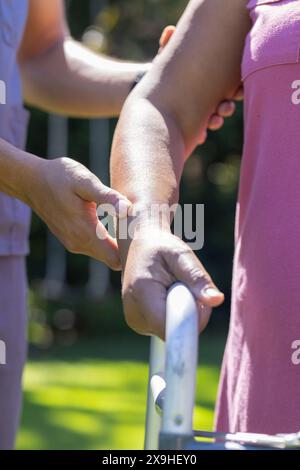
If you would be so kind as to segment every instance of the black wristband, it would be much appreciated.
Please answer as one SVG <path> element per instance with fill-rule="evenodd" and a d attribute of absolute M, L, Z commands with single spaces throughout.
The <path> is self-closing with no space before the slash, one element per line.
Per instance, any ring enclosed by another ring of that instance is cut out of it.
<path fill-rule="evenodd" d="M 131 92 L 142 79 L 145 76 L 146 72 L 147 71 L 142 71 L 144 72 L 139 72 L 136 76 L 134 81 L 131 86 L 130 90 Z"/>

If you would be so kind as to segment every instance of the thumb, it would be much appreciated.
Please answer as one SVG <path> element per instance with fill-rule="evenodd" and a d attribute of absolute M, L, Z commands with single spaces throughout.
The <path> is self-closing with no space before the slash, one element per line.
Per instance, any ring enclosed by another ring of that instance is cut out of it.
<path fill-rule="evenodd" d="M 190 248 L 184 246 L 182 252 L 168 252 L 167 256 L 173 259 L 166 259 L 167 265 L 172 267 L 173 274 L 177 280 L 181 281 L 189 288 L 200 305 L 211 308 L 216 307 L 223 303 L 224 299 L 224 295 L 217 287 L 199 260 Z"/>
<path fill-rule="evenodd" d="M 127 216 L 128 211 L 131 206 L 130 202 L 127 198 L 117 191 L 103 184 L 97 177 L 93 175 L 91 179 L 84 181 L 80 186 L 76 188 L 76 194 L 83 199 L 87 201 L 96 203 L 98 205 L 104 205 L 108 206 L 105 210 L 113 215 L 117 215 L 119 218 L 123 218 Z M 111 209 L 113 210 L 109 210 L 109 206 L 112 206 Z"/>

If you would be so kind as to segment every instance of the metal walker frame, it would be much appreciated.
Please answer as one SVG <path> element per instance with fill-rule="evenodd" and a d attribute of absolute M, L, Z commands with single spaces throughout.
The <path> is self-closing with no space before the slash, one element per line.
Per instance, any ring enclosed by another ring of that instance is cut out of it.
<path fill-rule="evenodd" d="M 198 351 L 198 310 L 194 297 L 185 285 L 176 282 L 168 292 L 166 308 L 166 343 L 155 337 L 151 337 L 150 359 L 145 442 L 145 450 L 219 450 L 300 449 L 300 433 L 271 435 L 248 433 L 217 433 L 201 431 L 193 431 L 193 414 L 195 398 L 196 375 Z M 213 442 L 206 442 L 208 437 Z M 202 438 L 202 442 L 195 439 Z"/>

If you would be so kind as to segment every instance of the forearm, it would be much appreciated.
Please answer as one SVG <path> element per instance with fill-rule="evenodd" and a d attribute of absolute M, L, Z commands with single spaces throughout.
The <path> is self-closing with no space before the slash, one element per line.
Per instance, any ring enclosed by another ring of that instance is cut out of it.
<path fill-rule="evenodd" d="M 152 68 L 143 81 L 130 96 L 123 109 L 115 137 L 111 163 L 112 184 L 127 195 L 132 202 L 140 202 L 148 204 L 155 202 L 171 204 L 177 199 L 179 183 L 185 158 L 192 152 L 198 141 L 199 130 L 206 129 L 209 117 L 220 101 L 232 97 L 240 82 L 240 70 L 244 41 L 250 26 L 250 19 L 246 8 L 247 0 L 191 0 L 178 25 L 175 33 L 168 46 L 155 60 Z"/>
<path fill-rule="evenodd" d="M 183 167 L 185 151 L 183 139 L 174 119 L 152 104 L 148 99 L 129 99 L 121 115 L 116 131 L 113 143 L 111 159 L 111 165 L 112 185 L 124 193 L 134 203 L 144 204 L 153 203 L 165 203 L 172 204 L 178 200 L 178 186 Z"/>
<path fill-rule="evenodd" d="M 111 59 L 92 52 L 69 37 L 61 38 L 54 46 L 42 54 L 20 61 L 25 99 L 27 103 L 51 112 L 77 117 L 85 117 L 118 116 L 134 80 L 137 74 L 150 68 L 150 64 L 143 64 L 129 63 Z"/>
<path fill-rule="evenodd" d="M 127 220 L 127 227 L 124 226 L 124 219 L 119 221 L 118 242 L 121 263 L 123 268 L 122 295 L 126 322 L 135 331 L 141 334 L 156 335 L 163 339 L 165 332 L 165 302 L 167 289 L 177 280 L 187 285 L 201 306 L 200 328 L 204 328 L 208 321 L 212 307 L 220 304 L 225 297 L 218 291 L 204 268 L 188 246 L 178 238 L 171 234 L 170 225 L 173 204 L 178 201 L 178 188 L 185 158 L 188 153 L 188 148 L 185 143 L 182 130 L 173 115 L 169 113 L 149 100 L 136 97 L 134 93 L 128 100 L 122 113 L 114 141 L 112 156 L 112 184 L 127 195 L 137 208 Z M 208 299 L 205 293 L 209 288 L 211 293 Z"/>
<path fill-rule="evenodd" d="M 185 158 L 185 148 L 183 138 L 175 120 L 160 109 L 156 107 L 147 99 L 133 99 L 129 98 L 123 110 L 118 124 L 113 143 L 111 159 L 111 185 L 126 196 L 133 204 L 133 212 L 126 222 L 120 221 L 129 225 L 125 229 L 126 236 L 118 236 L 118 241 L 121 261 L 124 267 L 131 242 L 132 230 L 127 229 L 133 224 L 139 224 L 139 229 L 162 228 L 169 231 L 170 225 L 170 213 L 169 208 L 178 202 L 179 186 Z M 118 226 L 124 234 L 124 226 Z"/>

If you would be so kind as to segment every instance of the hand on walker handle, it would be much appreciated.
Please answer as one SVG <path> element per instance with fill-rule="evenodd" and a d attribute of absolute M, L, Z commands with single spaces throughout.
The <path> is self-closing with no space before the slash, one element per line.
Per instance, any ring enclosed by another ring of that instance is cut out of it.
<path fill-rule="evenodd" d="M 177 281 L 182 282 L 192 293 L 197 304 L 199 319 L 199 330 L 203 330 L 208 322 L 212 308 L 220 305 L 224 299 L 224 295 L 220 292 L 199 260 L 188 245 L 172 234 L 169 228 L 159 229 L 148 222 L 139 228 L 139 236 L 133 238 L 128 248 L 127 257 L 123 262 L 124 269 L 122 291 L 125 318 L 129 326 L 138 333 L 146 335 L 155 335 L 163 339 L 165 338 L 165 323 L 167 292 L 170 286 Z M 144 229 L 145 237 L 141 236 Z"/>

